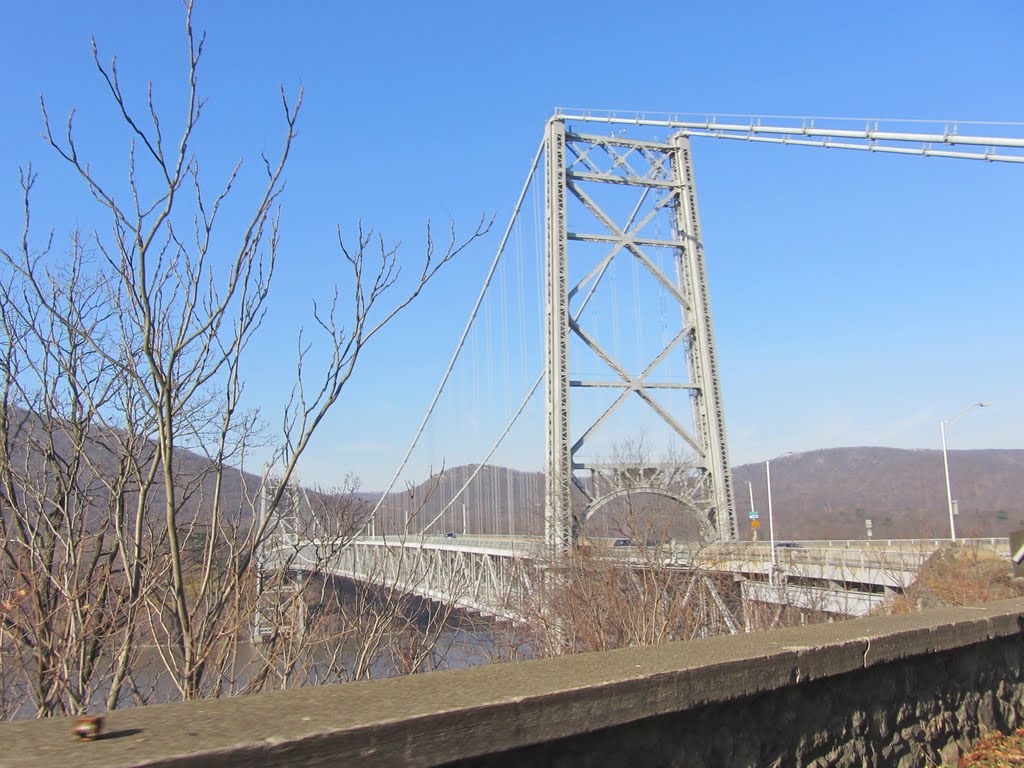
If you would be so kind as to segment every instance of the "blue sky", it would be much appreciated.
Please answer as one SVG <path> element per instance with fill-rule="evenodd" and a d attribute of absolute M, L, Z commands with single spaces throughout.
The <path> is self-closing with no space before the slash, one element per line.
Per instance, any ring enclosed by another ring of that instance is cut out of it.
<path fill-rule="evenodd" d="M 336 225 L 350 233 L 359 219 L 402 245 L 413 262 L 421 250 L 426 220 L 444 229 L 451 216 L 466 230 L 483 214 L 498 218 L 493 235 L 461 258 L 365 358 L 360 373 L 313 447 L 303 469 L 304 479 L 329 484 L 350 470 L 376 489 L 388 478 L 447 360 L 550 114 L 556 106 L 655 111 L 1007 121 L 1024 121 L 1024 6 L 1017 2 L 893 4 L 869 10 L 836 3 L 472 3 L 278 3 L 199 1 L 193 23 L 208 34 L 200 87 L 209 102 L 198 144 L 212 178 L 244 156 L 251 164 L 240 191 L 244 197 L 260 151 L 274 151 L 281 139 L 278 88 L 306 90 L 299 137 L 287 175 L 282 266 L 261 354 L 269 361 L 292 351 L 295 326 L 336 269 Z M 786 451 L 850 445 L 939 448 L 938 421 L 981 399 L 995 404 L 958 421 L 949 434 L 951 448 L 1024 447 L 1024 322 L 1019 297 L 1024 278 L 1020 230 L 1024 167 L 695 141 L 694 152 L 733 464 L 762 460 Z M 90 60 L 89 36 L 96 36 L 103 59 L 116 54 L 128 90 L 138 99 L 152 79 L 158 104 L 170 111 L 182 101 L 183 14 L 177 1 L 5 3 L 1 7 L 4 120 L 0 121 L 0 244 L 11 245 L 19 235 L 17 168 L 31 161 L 39 174 L 37 221 L 60 231 L 94 224 L 97 211 L 40 139 L 39 95 L 58 117 L 75 107 L 81 140 L 98 163 L 123 176 L 126 149 Z M 270 408 L 287 389 L 276 373 L 252 376 L 250 393 Z"/>

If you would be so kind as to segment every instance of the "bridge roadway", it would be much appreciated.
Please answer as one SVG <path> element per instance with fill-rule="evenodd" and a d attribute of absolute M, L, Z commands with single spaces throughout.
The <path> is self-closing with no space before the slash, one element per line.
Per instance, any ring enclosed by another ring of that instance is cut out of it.
<path fill-rule="evenodd" d="M 655 566 L 714 574 L 732 574 L 747 599 L 853 616 L 864 615 L 910 585 L 922 563 L 948 539 L 850 540 L 776 542 L 774 563 L 769 544 L 744 542 L 698 545 L 691 542 L 670 541 L 648 546 L 616 546 L 616 539 L 589 539 L 590 546 L 601 548 L 602 554 L 635 568 Z M 274 555 L 287 559 L 290 570 L 319 570 L 444 602 L 487 615 L 521 621 L 520 608 L 528 604 L 549 564 L 541 537 L 449 536 L 382 536 L 359 538 L 334 547 L 320 540 L 303 541 L 284 535 L 268 552 L 268 562 L 274 562 Z M 1008 539 L 967 539 L 963 543 L 1009 556 Z"/>

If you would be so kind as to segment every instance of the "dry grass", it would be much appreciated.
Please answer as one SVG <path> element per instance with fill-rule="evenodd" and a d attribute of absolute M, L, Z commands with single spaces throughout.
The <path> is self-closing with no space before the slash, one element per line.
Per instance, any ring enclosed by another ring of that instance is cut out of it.
<path fill-rule="evenodd" d="M 958 763 L 960 768 L 1001 768 L 1005 766 L 1024 766 L 1024 728 L 1020 728 L 1013 733 L 1008 735 L 997 733 L 989 736 L 979 741 L 971 752 L 961 757 Z"/>
<path fill-rule="evenodd" d="M 1024 580 L 1013 577 L 1011 562 L 995 553 L 972 544 L 968 545 L 948 544 L 935 551 L 922 566 L 915 581 L 903 595 L 894 600 L 890 612 L 905 613 L 932 607 L 976 604 L 1024 595 Z"/>

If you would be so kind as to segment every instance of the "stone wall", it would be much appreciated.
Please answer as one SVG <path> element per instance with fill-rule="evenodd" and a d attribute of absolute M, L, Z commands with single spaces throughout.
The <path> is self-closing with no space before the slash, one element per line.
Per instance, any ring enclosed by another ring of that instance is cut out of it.
<path fill-rule="evenodd" d="M 88 766 L 511 766 L 515 765 L 590 766 L 930 766 L 950 762 L 987 730 L 1020 727 L 1024 688 L 1024 599 L 967 608 L 938 609 L 905 616 L 877 617 L 693 642 L 601 653 L 215 701 L 163 705 L 109 713 L 106 738 L 90 743 L 75 742 L 66 720 L 0 724 L 0 768 L 33 765 Z"/>
<path fill-rule="evenodd" d="M 1024 641 L 1017 637 L 994 640 L 944 652 L 886 663 L 839 675 L 781 687 L 768 692 L 710 704 L 518 750 L 448 763 L 459 768 L 543 765 L 548 766 L 686 766 L 692 768 L 719 766 L 955 766 L 959 755 L 987 731 L 1013 729 L 1024 724 L 1016 711 L 1024 699 L 1022 668 Z"/>

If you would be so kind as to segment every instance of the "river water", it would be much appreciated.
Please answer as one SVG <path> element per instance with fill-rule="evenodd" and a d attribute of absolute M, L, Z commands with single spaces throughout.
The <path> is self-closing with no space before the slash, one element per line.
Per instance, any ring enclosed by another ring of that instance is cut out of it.
<path fill-rule="evenodd" d="M 463 668 L 527 655 L 526 647 L 513 639 L 508 625 L 455 613 L 431 638 L 429 621 L 418 627 L 419 632 L 407 633 L 391 640 L 382 639 L 370 663 L 365 665 L 364 678 L 384 678 L 408 673 L 408 657 L 417 650 L 423 650 L 424 660 L 416 671 Z M 279 662 L 265 684 L 263 690 L 345 682 L 354 678 L 366 644 L 351 638 L 345 642 L 326 643 L 301 653 L 291 666 Z M 119 708 L 180 700 L 180 696 L 156 646 L 140 647 L 129 686 L 119 698 Z M 31 659 L 21 658 L 7 647 L 0 656 L 0 720 L 26 719 L 37 716 L 37 708 L 30 693 L 29 680 L 36 668 Z M 267 666 L 265 661 L 271 646 L 245 639 L 238 641 L 233 650 L 233 659 L 219 676 L 220 695 L 228 696 L 243 692 L 259 670 Z M 103 712 L 110 684 L 104 672 L 111 667 L 108 659 L 99 663 L 97 681 L 89 693 L 89 712 Z M 211 671 L 207 683 L 210 690 L 218 682 Z"/>

